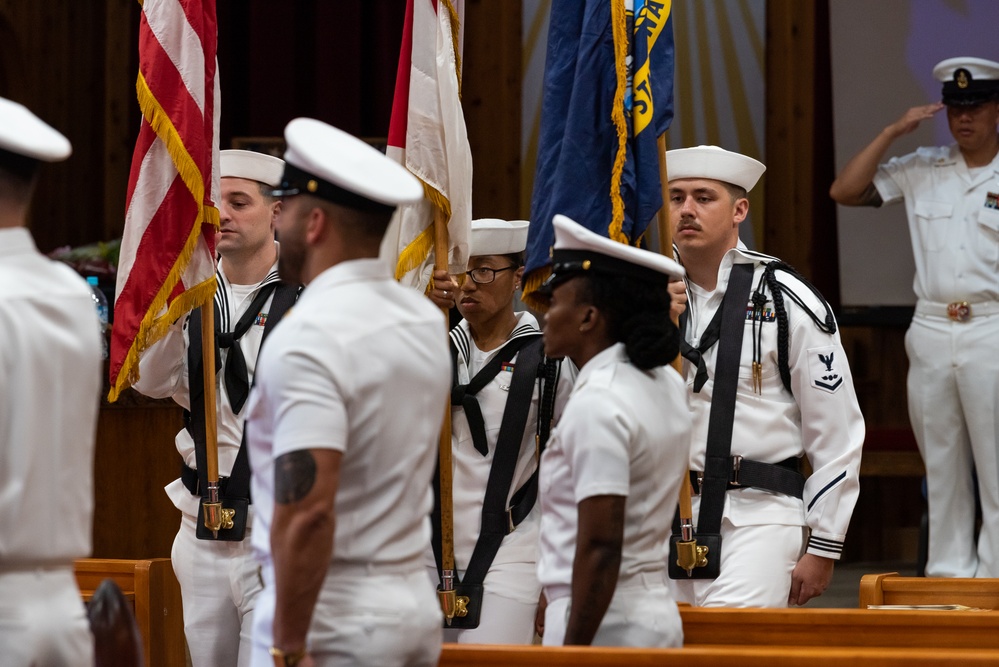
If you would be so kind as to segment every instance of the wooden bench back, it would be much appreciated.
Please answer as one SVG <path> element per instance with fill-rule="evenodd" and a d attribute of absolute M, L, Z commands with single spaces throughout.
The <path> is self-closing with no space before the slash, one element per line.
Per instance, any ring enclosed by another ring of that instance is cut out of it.
<path fill-rule="evenodd" d="M 744 647 L 701 646 L 678 649 L 651 649 L 586 647 L 496 646 L 444 644 L 439 667 L 582 667 L 660 667 L 664 665 L 678 665 L 684 667 L 773 667 L 853 667 L 858 664 L 867 667 L 973 667 L 999 665 L 999 651 L 965 649 L 835 648 L 758 646 Z"/>
<path fill-rule="evenodd" d="M 946 605 L 953 604 L 984 609 L 999 610 L 999 579 L 899 577 L 897 573 L 863 575 L 859 591 L 859 606 L 864 610 L 870 605 Z"/>
<path fill-rule="evenodd" d="M 680 612 L 684 627 L 685 645 L 782 646 L 947 648 L 983 648 L 999 650 L 999 611 L 881 611 L 853 609 L 738 609 L 681 607 Z"/>
<path fill-rule="evenodd" d="M 112 579 L 119 587 L 127 599 L 133 602 L 136 621 L 142 636 L 147 667 L 186 667 L 186 655 L 180 590 L 169 558 L 146 560 L 100 559 L 80 559 L 75 562 L 75 574 L 84 600 L 88 602 L 99 584 L 106 578 Z"/>

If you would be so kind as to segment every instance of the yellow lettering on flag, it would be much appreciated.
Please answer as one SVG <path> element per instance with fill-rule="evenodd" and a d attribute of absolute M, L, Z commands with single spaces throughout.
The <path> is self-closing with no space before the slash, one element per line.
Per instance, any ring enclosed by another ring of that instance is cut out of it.
<path fill-rule="evenodd" d="M 652 121 L 654 117 L 654 108 L 649 60 L 658 38 L 667 22 L 671 9 L 671 1 L 658 2 L 654 0 L 647 0 L 635 20 L 634 31 L 636 35 L 641 31 L 646 32 L 647 46 L 646 59 L 640 65 L 635 72 L 633 80 L 633 120 L 634 136 L 640 134 Z"/>

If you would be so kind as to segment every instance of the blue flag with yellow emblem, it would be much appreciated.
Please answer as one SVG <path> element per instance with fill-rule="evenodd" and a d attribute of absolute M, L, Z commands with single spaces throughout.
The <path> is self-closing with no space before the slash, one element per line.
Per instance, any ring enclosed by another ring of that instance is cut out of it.
<path fill-rule="evenodd" d="M 662 204 L 656 140 L 667 129 L 673 117 L 673 83 L 674 49 L 670 2 L 650 0 L 553 0 L 548 38 L 541 123 L 531 209 L 524 299 L 534 305 L 531 295 L 550 273 L 550 252 L 553 242 L 552 219 L 555 213 L 566 215 L 589 229 L 614 240 L 636 246 Z"/>

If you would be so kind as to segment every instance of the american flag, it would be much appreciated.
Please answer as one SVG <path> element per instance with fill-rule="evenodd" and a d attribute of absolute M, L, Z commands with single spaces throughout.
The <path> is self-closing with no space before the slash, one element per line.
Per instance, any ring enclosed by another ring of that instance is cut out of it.
<path fill-rule="evenodd" d="M 133 156 L 127 192 L 127 208 L 118 270 L 110 359 L 111 402 L 138 378 L 138 360 L 145 349 L 163 335 L 170 324 L 189 311 L 210 301 L 215 290 L 214 236 L 218 226 L 218 149 L 219 89 L 216 58 L 217 34 L 215 0 L 144 0 L 139 32 L 139 71 L 136 88 L 143 119 Z"/>

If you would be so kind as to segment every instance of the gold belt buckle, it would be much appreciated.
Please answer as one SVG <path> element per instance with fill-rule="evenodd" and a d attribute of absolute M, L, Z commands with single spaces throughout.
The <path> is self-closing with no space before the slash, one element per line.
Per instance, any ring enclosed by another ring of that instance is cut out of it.
<path fill-rule="evenodd" d="M 971 319 L 972 315 L 971 308 L 971 304 L 966 301 L 959 301 L 948 304 L 947 309 L 948 318 L 957 322 L 965 322 Z"/>

